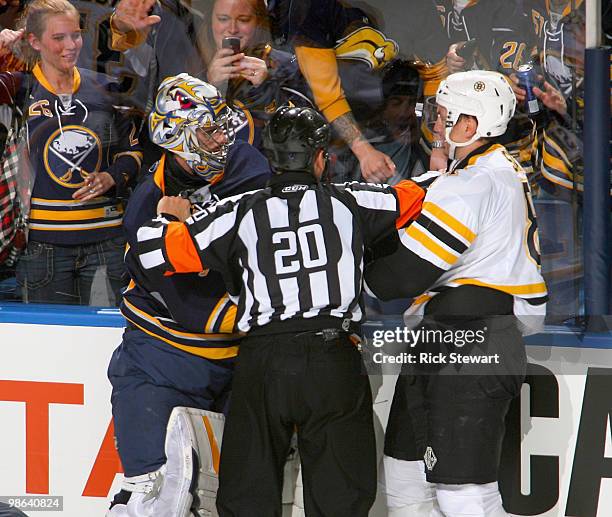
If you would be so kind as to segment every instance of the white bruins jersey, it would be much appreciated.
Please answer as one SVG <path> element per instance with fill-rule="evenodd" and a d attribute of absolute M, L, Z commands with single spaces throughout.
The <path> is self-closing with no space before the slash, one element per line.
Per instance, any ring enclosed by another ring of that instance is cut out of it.
<path fill-rule="evenodd" d="M 487 287 L 510 294 L 514 299 L 514 312 L 524 326 L 523 333 L 532 333 L 541 327 L 546 306 L 547 290 L 540 269 L 540 256 L 537 225 L 528 182 L 525 173 L 504 147 L 498 144 L 493 144 L 470 155 L 461 163 L 454 163 L 449 172 L 443 174 L 428 188 L 423 205 L 421 217 L 406 229 L 399 231 L 402 244 L 418 256 L 445 271 L 427 293 L 417 298 L 407 312 L 406 316 L 422 315 L 427 302 L 441 290 L 466 285 Z"/>

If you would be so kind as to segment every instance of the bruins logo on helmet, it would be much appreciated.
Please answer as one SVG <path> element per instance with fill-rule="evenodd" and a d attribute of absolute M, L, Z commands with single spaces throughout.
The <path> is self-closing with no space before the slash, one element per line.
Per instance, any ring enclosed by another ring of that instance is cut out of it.
<path fill-rule="evenodd" d="M 101 165 L 102 155 L 101 143 L 99 137 L 92 131 L 86 127 L 75 125 L 69 125 L 53 132 L 45 143 L 43 155 L 45 168 L 51 179 L 64 187 L 76 189 L 82 187 L 89 172 L 98 171 Z"/>
<path fill-rule="evenodd" d="M 381 68 L 396 57 L 399 51 L 398 44 L 393 40 L 387 38 L 382 32 L 370 27 L 363 27 L 354 31 L 340 40 L 335 48 L 335 52 L 338 59 L 344 59 L 357 60 L 365 63 L 373 69 L 377 69 Z"/>

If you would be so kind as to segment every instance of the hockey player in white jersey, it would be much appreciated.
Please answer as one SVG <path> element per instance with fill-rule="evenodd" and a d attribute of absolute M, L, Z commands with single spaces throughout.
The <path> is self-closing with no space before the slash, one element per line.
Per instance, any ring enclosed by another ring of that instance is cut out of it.
<path fill-rule="evenodd" d="M 368 265 L 365 282 L 373 293 L 383 299 L 416 297 L 406 316 L 406 324 L 418 323 L 423 333 L 412 349 L 417 364 L 405 364 L 397 383 L 387 429 L 381 479 L 391 517 L 459 516 L 506 517 L 497 481 L 505 418 L 511 399 L 518 395 L 524 378 L 526 361 L 521 332 L 533 331 L 545 313 L 547 290 L 541 275 L 537 226 L 526 174 L 495 138 L 503 135 L 515 110 L 516 98 L 506 79 L 496 72 L 474 71 L 451 74 L 437 91 L 438 117 L 435 131 L 446 140 L 445 151 L 452 161 L 450 167 L 428 188 L 420 217 L 409 227 L 399 232 L 400 244 L 394 254 Z"/>

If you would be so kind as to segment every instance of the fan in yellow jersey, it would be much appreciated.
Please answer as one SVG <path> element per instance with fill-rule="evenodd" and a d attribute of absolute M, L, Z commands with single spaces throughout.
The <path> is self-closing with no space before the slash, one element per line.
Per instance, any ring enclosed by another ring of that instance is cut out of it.
<path fill-rule="evenodd" d="M 470 514 L 491 517 L 506 516 L 496 480 L 504 431 L 504 421 L 511 399 L 519 393 L 525 373 L 526 361 L 521 332 L 533 331 L 543 319 L 548 294 L 540 272 L 537 226 L 525 173 L 504 147 L 492 140 L 503 135 L 517 105 L 513 91 L 502 74 L 488 71 L 472 71 L 453 74 L 441 84 L 437 94 L 438 116 L 435 130 L 447 142 L 443 150 L 453 161 L 451 167 L 428 188 L 420 217 L 408 228 L 399 232 L 401 244 L 395 253 L 368 266 L 365 279 L 372 292 L 383 299 L 417 297 L 407 313 L 407 323 L 421 322 L 422 336 L 414 345 L 415 364 L 405 364 L 397 383 L 386 434 L 384 472 L 387 501 L 392 517 L 444 516 L 457 517 L 470 508 Z"/>
<path fill-rule="evenodd" d="M 283 30 L 294 46 L 300 68 L 312 91 L 318 108 L 331 123 L 336 134 L 351 150 L 341 156 L 349 163 L 333 176 L 333 180 L 355 179 L 345 176 L 352 172 L 352 161 L 346 154 L 352 153 L 358 162 L 362 178 L 370 182 L 384 181 L 395 174 L 396 166 L 388 155 L 376 149 L 362 134 L 363 123 L 383 108 L 382 85 L 382 70 L 397 57 L 421 63 L 420 70 L 434 75 L 440 71 L 448 43 L 433 3 L 427 0 L 416 0 L 409 3 L 400 0 L 372 1 L 355 3 L 333 0 L 305 0 L 298 2 L 279 0 L 268 4 L 273 17 L 286 21 Z"/>

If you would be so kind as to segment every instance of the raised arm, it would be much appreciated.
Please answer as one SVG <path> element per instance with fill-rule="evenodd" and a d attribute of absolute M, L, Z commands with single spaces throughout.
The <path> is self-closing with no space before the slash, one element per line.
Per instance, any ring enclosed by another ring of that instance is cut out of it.
<path fill-rule="evenodd" d="M 115 11 L 111 17 L 111 27 L 112 37 L 111 46 L 113 50 L 120 51 L 124 51 L 140 45 L 145 41 L 152 26 L 158 24 L 161 20 L 161 16 L 149 14 L 151 10 L 156 4 L 156 0 L 120 0 L 115 9 Z"/>
<path fill-rule="evenodd" d="M 395 166 L 390 157 L 372 147 L 363 136 L 350 108 L 341 85 L 334 49 L 328 48 L 318 48 L 298 45 L 295 49 L 300 69 L 307 81 L 313 93 L 317 106 L 359 160 L 362 174 L 366 181 L 377 182 L 383 182 L 395 173 Z"/>

